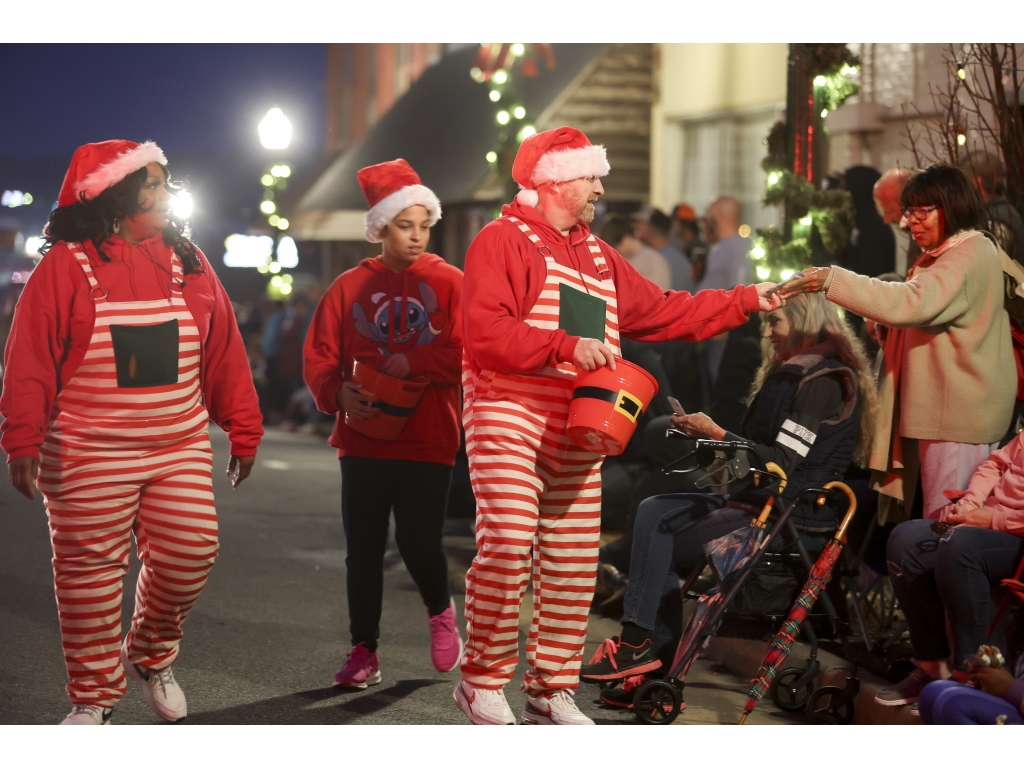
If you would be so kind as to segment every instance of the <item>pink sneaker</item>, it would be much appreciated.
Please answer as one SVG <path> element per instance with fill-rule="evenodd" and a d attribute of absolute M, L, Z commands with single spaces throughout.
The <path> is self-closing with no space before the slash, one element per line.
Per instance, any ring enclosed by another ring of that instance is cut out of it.
<path fill-rule="evenodd" d="M 449 607 L 441 613 L 429 618 L 431 638 L 431 659 L 434 666 L 439 672 L 448 672 L 454 670 L 459 664 L 464 648 L 463 642 L 456 626 L 456 614 L 454 601 L 450 601 Z"/>
<path fill-rule="evenodd" d="M 376 651 L 369 651 L 365 643 L 359 642 L 348 654 L 345 666 L 336 674 L 334 686 L 361 690 L 381 682 L 381 674 L 379 668 L 379 658 Z"/>

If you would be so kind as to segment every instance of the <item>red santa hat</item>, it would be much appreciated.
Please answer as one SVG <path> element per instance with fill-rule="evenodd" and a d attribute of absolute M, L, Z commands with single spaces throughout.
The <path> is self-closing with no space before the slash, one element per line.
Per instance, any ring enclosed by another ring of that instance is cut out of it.
<path fill-rule="evenodd" d="M 533 207 L 540 200 L 535 186 L 545 183 L 557 183 L 582 178 L 606 176 L 610 170 L 605 146 L 591 144 L 585 134 L 575 128 L 564 126 L 528 136 L 521 144 L 512 167 L 512 177 L 522 189 L 515 198 L 521 204 Z"/>
<path fill-rule="evenodd" d="M 428 225 L 433 226 L 441 217 L 441 207 L 438 197 L 427 187 L 422 185 L 420 177 L 404 159 L 400 158 L 364 168 L 357 173 L 358 180 L 370 207 L 364 217 L 365 237 L 371 243 L 382 242 L 382 230 L 404 209 L 414 205 L 422 205 L 427 209 L 429 216 Z"/>
<path fill-rule="evenodd" d="M 137 143 L 124 140 L 109 140 L 104 142 L 85 144 L 76 150 L 64 179 L 58 200 L 58 208 L 78 203 L 83 192 L 87 199 L 92 199 L 131 174 L 153 162 L 166 166 L 167 160 L 162 150 L 153 142 Z"/>

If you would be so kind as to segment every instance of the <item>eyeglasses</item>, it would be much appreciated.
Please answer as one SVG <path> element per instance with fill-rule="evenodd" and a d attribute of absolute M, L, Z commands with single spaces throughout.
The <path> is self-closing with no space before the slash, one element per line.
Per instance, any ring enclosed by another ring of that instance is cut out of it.
<path fill-rule="evenodd" d="M 902 216 L 910 220 L 915 220 L 919 222 L 926 220 L 928 214 L 942 207 L 938 205 L 931 205 L 933 206 L 914 207 L 900 208 Z"/>

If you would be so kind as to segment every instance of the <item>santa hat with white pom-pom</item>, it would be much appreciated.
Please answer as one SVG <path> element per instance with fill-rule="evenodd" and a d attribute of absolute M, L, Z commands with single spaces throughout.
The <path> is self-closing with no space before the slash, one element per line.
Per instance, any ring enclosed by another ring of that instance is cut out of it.
<path fill-rule="evenodd" d="M 428 226 L 432 226 L 441 218 L 441 206 L 438 198 L 428 187 L 424 186 L 415 170 L 403 159 L 397 159 L 361 169 L 356 176 L 370 207 L 364 218 L 365 238 L 372 243 L 381 242 L 383 229 L 403 210 L 414 205 L 424 206 L 428 213 Z"/>
<path fill-rule="evenodd" d="M 585 134 L 575 128 L 564 126 L 528 136 L 521 144 L 512 167 L 512 176 L 522 190 L 515 196 L 518 203 L 535 208 L 539 199 L 536 186 L 546 183 L 556 183 L 574 180 L 579 178 L 602 177 L 610 172 L 605 146 L 591 144 Z"/>
<path fill-rule="evenodd" d="M 81 202 L 83 195 L 86 200 L 91 200 L 126 177 L 153 162 L 166 166 L 167 160 L 162 150 L 153 142 L 137 143 L 124 140 L 110 140 L 102 142 L 86 144 L 76 149 L 62 185 L 58 200 L 58 208 Z"/>

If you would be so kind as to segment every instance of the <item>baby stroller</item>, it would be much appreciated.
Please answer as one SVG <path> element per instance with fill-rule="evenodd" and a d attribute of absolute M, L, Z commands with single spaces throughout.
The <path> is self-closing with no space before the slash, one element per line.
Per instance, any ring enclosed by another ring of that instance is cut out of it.
<path fill-rule="evenodd" d="M 683 630 L 673 662 L 664 678 L 648 680 L 637 688 L 633 700 L 633 712 L 642 723 L 659 725 L 672 723 L 680 712 L 687 672 L 713 635 L 719 632 L 727 611 L 752 572 L 768 557 L 797 559 L 806 572 L 810 572 L 814 563 L 790 518 L 792 512 L 803 499 L 815 499 L 815 503 L 823 504 L 839 492 L 853 500 L 852 491 L 841 482 L 830 482 L 823 488 L 807 488 L 783 510 L 777 509 L 786 482 L 785 473 L 773 462 L 762 468 L 751 466 L 751 459 L 756 459 L 748 444 L 740 442 L 699 440 L 694 451 L 666 466 L 664 472 L 687 473 L 703 469 L 706 474 L 696 483 L 700 488 L 752 477 L 754 485 L 771 493 L 760 516 L 753 520 L 750 527 L 709 543 L 704 549 L 718 583 L 700 596 L 690 592 L 704 568 L 704 563 L 695 568 L 682 587 L 683 599 L 696 599 L 697 603 Z M 831 629 L 839 637 L 851 666 L 846 685 L 842 688 L 813 689 L 821 665 L 817 659 L 818 638 L 810 622 L 803 623 L 803 631 L 810 645 L 810 654 L 805 666 L 785 668 L 775 678 L 769 693 L 777 706 L 786 711 L 806 711 L 812 723 L 851 722 L 853 715 L 853 700 L 859 690 L 856 664 L 832 603 L 823 591 L 820 596 Z M 768 551 L 785 530 L 796 552 L 790 555 Z M 786 615 L 765 616 L 770 626 L 779 626 Z M 682 469 L 676 467 L 692 459 L 696 466 Z M 856 506 L 851 506 L 843 526 L 849 523 Z"/>

